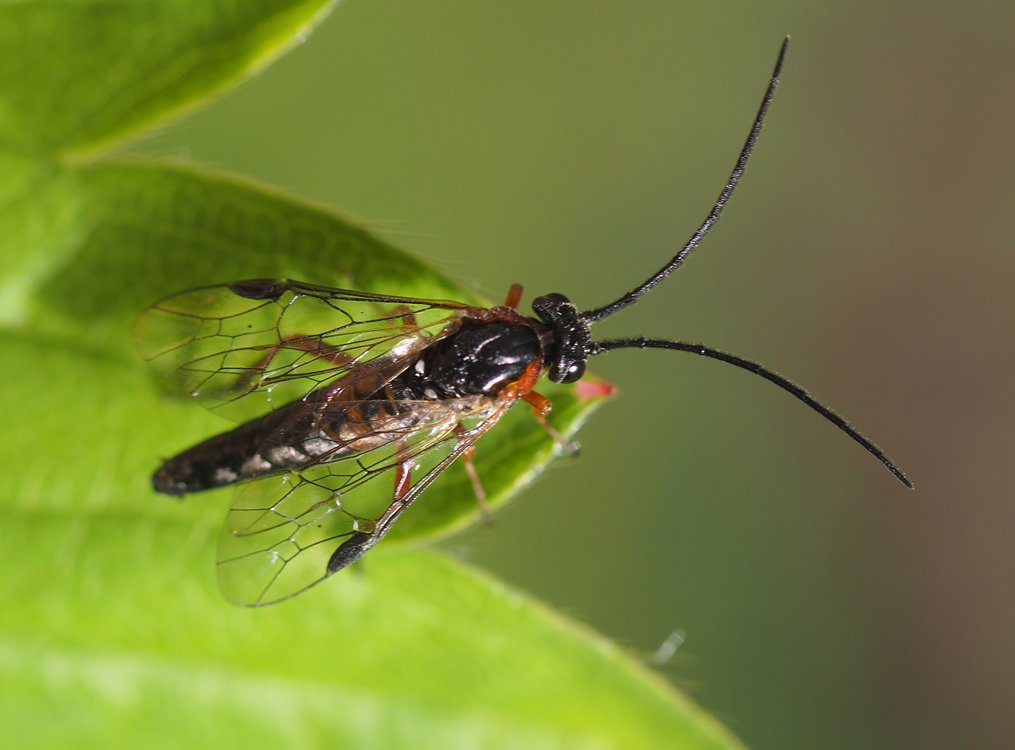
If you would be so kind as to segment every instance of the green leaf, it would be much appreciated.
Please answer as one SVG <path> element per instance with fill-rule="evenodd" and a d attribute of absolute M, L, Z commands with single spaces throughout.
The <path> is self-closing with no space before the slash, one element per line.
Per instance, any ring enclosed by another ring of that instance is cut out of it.
<path fill-rule="evenodd" d="M 0 5 L 0 125 L 0 144 L 26 153 L 76 155 L 92 152 L 169 116 L 197 106 L 202 100 L 260 69 L 301 38 L 333 3 L 324 0 L 141 0 L 79 0 L 75 2 L 17 2 Z"/>
<path fill-rule="evenodd" d="M 5 365 L 0 442 L 0 503 L 9 565 L 0 580 L 0 731 L 2 746 L 182 746 L 477 747 L 736 747 L 723 728 L 618 649 L 512 591 L 434 552 L 405 551 L 405 543 L 435 537 L 477 520 L 477 509 L 467 477 L 455 466 L 426 493 L 364 564 L 288 604 L 251 612 L 226 605 L 212 584 L 214 545 L 229 493 L 208 493 L 181 503 L 155 496 L 147 480 L 158 459 L 227 426 L 151 377 L 132 350 L 128 330 L 139 310 L 167 293 L 198 285 L 256 277 L 287 277 L 382 292 L 482 302 L 469 290 L 326 209 L 291 199 L 269 188 L 178 164 L 95 157 L 104 148 L 246 76 L 295 41 L 329 4 L 323 2 L 18 2 L 0 7 L 0 205 L 0 359 Z M 476 465 L 494 506 L 506 501 L 553 457 L 554 441 L 519 407 L 478 444 Z M 556 429 L 570 435 L 607 395 L 607 390 L 548 387 Z"/>
<path fill-rule="evenodd" d="M 162 162 L 110 159 L 73 171 L 73 200 L 65 195 L 64 201 L 81 207 L 75 226 L 67 230 L 78 241 L 71 254 L 55 246 L 44 253 L 52 260 L 47 276 L 38 278 L 31 317 L 54 327 L 69 322 L 78 341 L 83 334 L 99 346 L 125 349 L 130 344 L 123 336 L 124 327 L 146 306 L 168 294 L 188 288 L 249 278 L 292 278 L 341 287 L 480 302 L 474 293 L 436 273 L 421 261 L 386 244 L 361 227 L 322 208 L 291 199 L 267 187 L 189 167 Z M 88 319 L 89 328 L 82 332 L 78 323 Z"/>
<path fill-rule="evenodd" d="M 104 512 L 80 515 L 18 511 L 4 521 L 15 559 L 33 559 L 33 566 L 19 566 L 0 582 L 4 601 L 20 603 L 0 613 L 0 665 L 7 690 L 0 706 L 0 740 L 6 746 L 140 747 L 571 748 L 726 748 L 734 743 L 723 730 L 614 647 L 478 573 L 433 552 L 377 553 L 363 572 L 342 576 L 286 606 L 254 611 L 227 607 L 214 589 L 206 563 L 212 552 L 206 525 Z M 150 570 L 143 578 L 134 573 L 142 565 Z"/>

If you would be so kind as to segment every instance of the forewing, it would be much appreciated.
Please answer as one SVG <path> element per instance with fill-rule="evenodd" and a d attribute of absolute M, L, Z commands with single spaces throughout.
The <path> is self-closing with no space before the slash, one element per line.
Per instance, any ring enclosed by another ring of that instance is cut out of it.
<path fill-rule="evenodd" d="M 357 558 L 383 535 L 377 524 L 392 508 L 397 465 L 411 461 L 413 488 L 399 501 L 406 506 L 483 432 L 467 426 L 488 424 L 492 414 L 502 413 L 502 405 L 487 398 L 474 397 L 441 401 L 390 402 L 404 413 L 411 404 L 419 419 L 400 430 L 384 427 L 382 442 L 372 448 L 309 467 L 239 485 L 219 539 L 218 574 L 220 587 L 227 599 L 239 605 L 258 606 L 286 599 L 321 581 L 338 568 L 328 566 L 336 550 L 345 542 L 362 538 L 366 544 L 354 554 Z M 466 425 L 465 435 L 455 434 L 458 423 Z"/>
<path fill-rule="evenodd" d="M 449 333 L 468 306 L 456 302 L 387 296 L 335 289 L 285 280 L 256 280 L 190 290 L 168 297 L 145 310 L 137 320 L 134 332 L 138 349 L 153 368 L 216 413 L 241 421 L 294 400 L 348 373 L 352 368 L 386 355 L 401 359 Z"/>

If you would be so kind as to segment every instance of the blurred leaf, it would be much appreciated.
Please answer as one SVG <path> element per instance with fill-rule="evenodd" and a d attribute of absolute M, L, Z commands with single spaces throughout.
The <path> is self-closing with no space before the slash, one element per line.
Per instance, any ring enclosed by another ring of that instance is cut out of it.
<path fill-rule="evenodd" d="M 81 514 L 17 511 L 5 520 L 12 556 L 34 562 L 9 571 L 0 584 L 5 601 L 20 603 L 0 613 L 0 664 L 4 673 L 5 697 L 0 704 L 0 740 L 6 746 L 140 747 L 573 748 L 724 748 L 736 745 L 720 727 L 615 648 L 489 579 L 435 553 L 374 554 L 365 571 L 344 576 L 284 606 L 252 611 L 226 606 L 210 581 L 211 529 L 208 525 L 108 512 Z"/>
<path fill-rule="evenodd" d="M 216 529 L 225 510 L 225 492 L 178 503 L 154 496 L 147 479 L 158 458 L 224 427 L 220 420 L 162 388 L 132 353 L 127 332 L 136 313 L 160 296 L 190 286 L 255 277 L 290 277 L 384 292 L 479 301 L 474 294 L 346 220 L 253 183 L 166 163 L 82 158 L 238 80 L 290 45 L 327 3 L 178 2 L 19 3 L 0 7 L 0 174 L 0 358 L 5 363 L 4 430 L 0 432 L 0 503 L 10 561 L 0 585 L 7 606 L 0 615 L 0 738 L 5 746 L 108 746 L 111 741 L 148 747 L 243 746 L 468 747 L 482 746 L 729 747 L 737 744 L 722 728 L 617 649 L 438 553 L 391 553 L 398 545 L 387 541 L 368 557 L 366 571 L 350 572 L 289 604 L 253 612 L 229 607 L 210 584 Z M 552 458 L 554 444 L 521 407 L 478 445 L 477 466 L 494 503 L 503 502 Z M 455 467 L 408 513 L 397 529 L 403 541 L 438 535 L 475 520 L 477 510 L 465 476 Z M 558 429 L 570 435 L 604 397 L 579 399 L 574 388 L 548 387 Z"/>
<path fill-rule="evenodd" d="M 128 351 L 130 344 L 122 331 L 143 308 L 170 293 L 193 287 L 253 278 L 289 277 L 333 286 L 479 302 L 474 293 L 436 273 L 419 260 L 379 240 L 363 228 L 320 207 L 288 198 L 274 190 L 251 182 L 165 162 L 109 159 L 74 171 L 73 197 L 63 199 L 82 208 L 74 226 L 66 231 L 77 239 L 73 254 L 55 246 L 37 249 L 51 262 L 46 278 L 38 278 L 32 316 L 45 325 L 59 327 L 69 323 L 78 341 L 83 335 L 100 346 Z M 90 321 L 86 330 L 80 331 L 81 319 Z"/>
<path fill-rule="evenodd" d="M 307 33 L 333 3 L 326 0 L 118 0 L 79 0 L 73 3 L 29 2 L 4 3 L 0 8 L 0 133 L 0 143 L 26 153 L 65 155 L 95 150 L 168 116 L 196 106 L 204 99 L 260 69 Z"/>

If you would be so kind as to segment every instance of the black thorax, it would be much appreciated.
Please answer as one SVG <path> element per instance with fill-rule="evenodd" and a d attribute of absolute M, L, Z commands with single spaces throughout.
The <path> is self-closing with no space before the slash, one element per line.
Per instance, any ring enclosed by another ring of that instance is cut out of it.
<path fill-rule="evenodd" d="M 534 325 L 536 321 L 518 324 L 501 321 L 487 322 L 466 319 L 459 329 L 444 339 L 424 349 L 414 363 L 392 381 L 380 396 L 386 398 L 417 400 L 434 400 L 475 395 L 495 396 L 507 385 L 521 377 L 528 365 L 542 355 L 542 346 Z"/>

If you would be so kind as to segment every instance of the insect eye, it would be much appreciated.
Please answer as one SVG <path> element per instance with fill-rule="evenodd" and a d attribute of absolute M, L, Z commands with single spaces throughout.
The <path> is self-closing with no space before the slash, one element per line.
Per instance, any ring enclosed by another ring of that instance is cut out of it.
<path fill-rule="evenodd" d="M 563 383 L 572 383 L 578 381 L 584 374 L 586 369 L 585 362 L 577 361 L 574 362 L 568 367 L 560 381 Z"/>

